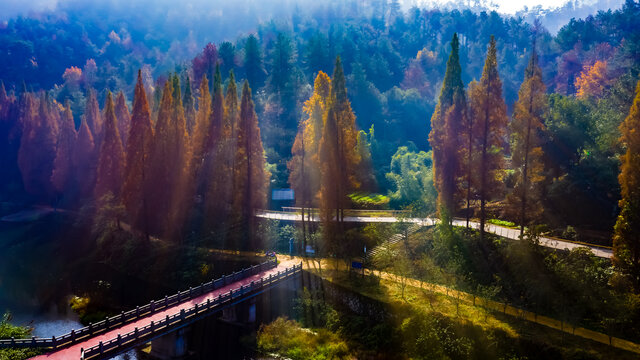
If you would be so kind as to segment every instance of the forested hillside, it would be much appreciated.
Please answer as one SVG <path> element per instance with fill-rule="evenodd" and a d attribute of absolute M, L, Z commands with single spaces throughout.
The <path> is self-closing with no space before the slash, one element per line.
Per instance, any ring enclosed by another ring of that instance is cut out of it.
<path fill-rule="evenodd" d="M 192 132 L 201 97 L 201 80 L 206 76 L 209 89 L 214 90 L 216 65 L 220 66 L 221 87 L 229 91 L 230 70 L 239 85 L 246 79 L 251 87 L 273 188 L 289 188 L 287 163 L 291 158 L 299 120 L 305 116 L 304 104 L 313 94 L 313 82 L 319 70 L 331 75 L 337 55 L 341 57 L 350 101 L 361 140 L 369 144 L 376 185 L 366 190 L 392 195 L 392 206 L 409 205 L 432 191 L 428 181 L 413 192 L 400 189 L 407 181 L 399 181 L 405 170 L 393 165 L 397 148 L 404 146 L 417 156 L 419 151 L 429 151 L 430 120 L 439 96 L 453 33 L 458 35 L 462 84 L 480 79 L 489 38 L 495 36 L 496 59 L 507 115 L 511 117 L 534 44 L 549 105 L 542 142 L 544 169 L 544 213 L 539 220 L 559 230 L 568 225 L 610 233 L 618 211 L 619 125 L 629 110 L 639 67 L 640 39 L 637 34 L 640 6 L 630 0 L 620 10 L 601 12 L 585 19 L 573 19 L 552 36 L 542 25 L 492 12 L 427 10 L 416 8 L 403 11 L 397 1 L 364 1 L 330 2 L 277 14 L 260 14 L 260 8 L 246 7 L 246 23 L 234 23 L 235 33 L 230 32 L 224 16 L 228 8 L 207 14 L 192 12 L 167 14 L 166 4 L 157 6 L 142 21 L 131 21 L 142 5 L 124 5 L 105 13 L 104 8 L 74 3 L 60 4 L 61 10 L 8 20 L 0 30 L 0 66 L 3 70 L 2 164 L 6 171 L 1 183 L 3 198 L 29 202 L 56 204 L 60 201 L 50 180 L 55 167 L 55 150 L 64 147 L 63 135 L 71 130 L 64 120 L 72 117 L 79 139 L 88 137 L 81 119 L 85 119 L 96 147 L 101 138 L 101 123 L 108 91 L 112 92 L 118 118 L 131 110 L 138 68 L 149 101 L 152 123 L 161 111 L 166 78 L 178 76 L 188 132 Z M 25 98 L 32 98 L 30 107 L 50 110 L 51 123 L 36 120 L 42 125 L 28 135 L 24 109 Z M 127 125 L 120 119 L 119 130 L 124 141 Z M 510 217 L 498 206 L 493 216 Z M 26 150 L 30 146 L 43 152 L 40 156 Z M 510 172 L 506 173 L 507 188 L 512 182 Z M 23 152 L 38 159 L 19 157 Z M 95 176 L 83 173 L 88 182 Z M 34 173 L 24 163 L 31 161 Z M 421 161 L 414 156 L 404 161 Z M 94 21 L 102 13 L 110 15 Z M 207 42 L 213 38 L 226 41 Z"/>

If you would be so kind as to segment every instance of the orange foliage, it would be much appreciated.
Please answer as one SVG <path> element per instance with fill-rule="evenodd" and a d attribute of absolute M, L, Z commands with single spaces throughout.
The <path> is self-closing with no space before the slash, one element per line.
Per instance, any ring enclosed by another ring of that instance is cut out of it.
<path fill-rule="evenodd" d="M 579 98 L 598 98 L 602 97 L 607 86 L 609 85 L 610 81 L 607 74 L 607 61 L 596 61 L 594 65 L 586 67 L 575 81 L 576 95 Z"/>

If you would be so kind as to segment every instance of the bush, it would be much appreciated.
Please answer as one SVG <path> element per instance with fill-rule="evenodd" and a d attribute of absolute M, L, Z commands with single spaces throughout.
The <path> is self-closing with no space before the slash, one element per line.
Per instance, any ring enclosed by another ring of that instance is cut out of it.
<path fill-rule="evenodd" d="M 5 313 L 0 319 L 0 339 L 9 339 L 13 337 L 17 339 L 20 338 L 28 338 L 30 335 L 32 330 L 31 328 L 12 325 L 10 322 L 12 318 L 9 313 Z M 0 360 L 19 360 L 26 359 L 38 355 L 39 351 L 36 349 L 0 349 Z"/>
<path fill-rule="evenodd" d="M 257 336 L 257 342 L 259 350 L 265 353 L 274 353 L 295 360 L 303 360 L 312 359 L 316 360 L 329 359 L 350 359 L 348 345 L 336 334 L 324 329 L 320 329 L 316 331 L 303 328 L 295 321 L 280 317 L 270 324 L 261 326 Z"/>
<path fill-rule="evenodd" d="M 516 224 L 512 222 L 498 219 L 490 219 L 486 221 L 488 222 L 488 223 L 500 226 L 512 228 L 516 227 Z"/>

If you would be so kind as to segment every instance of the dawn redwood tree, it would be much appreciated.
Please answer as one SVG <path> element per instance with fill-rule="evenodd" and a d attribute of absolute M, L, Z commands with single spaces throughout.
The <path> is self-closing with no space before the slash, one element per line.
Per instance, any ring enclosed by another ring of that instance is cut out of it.
<path fill-rule="evenodd" d="M 64 196 L 75 192 L 75 175 L 73 172 L 73 159 L 77 134 L 75 129 L 73 115 L 72 115 L 69 102 L 67 102 L 65 107 L 57 143 L 55 161 L 54 159 L 53 170 L 51 177 L 51 182 L 55 191 Z"/>
<path fill-rule="evenodd" d="M 97 148 L 99 149 L 101 144 L 102 138 L 103 121 L 102 116 L 100 112 L 96 91 L 93 89 L 89 89 L 88 94 L 86 101 L 85 111 L 83 115 L 92 134 Z"/>
<path fill-rule="evenodd" d="M 438 194 L 438 210 L 445 223 L 450 223 L 456 209 L 456 194 L 458 190 L 458 178 L 460 173 L 459 144 L 458 140 L 462 127 L 466 120 L 466 104 L 464 88 L 461 77 L 461 69 L 459 61 L 459 43 L 457 34 L 454 34 L 451 44 L 452 51 L 449 57 L 439 99 L 431 119 L 431 131 L 429 135 L 429 141 L 433 150 L 434 172 L 434 181 Z"/>
<path fill-rule="evenodd" d="M 56 154 L 57 128 L 53 114 L 58 110 L 50 104 L 49 96 L 43 92 L 38 102 L 31 93 L 25 93 L 21 96 L 20 107 L 20 122 L 24 125 L 18 155 L 18 164 L 22 177 L 26 192 L 45 200 L 49 195 L 51 190 L 51 180 L 54 158 Z"/>
<path fill-rule="evenodd" d="M 206 226 L 210 228 L 223 227 L 227 225 L 226 220 L 232 195 L 231 171 L 234 141 L 231 137 L 231 124 L 225 106 L 227 102 L 224 95 L 219 67 L 216 67 L 213 84 L 213 97 L 211 105 L 210 119 L 205 142 L 202 174 L 206 177 L 205 202 Z M 234 89 L 234 93 L 227 96 L 236 96 L 235 100 L 228 103 L 237 105 L 237 96 Z M 235 88 L 235 82 L 230 80 L 230 87 Z M 220 244 L 227 244 L 225 237 Z"/>
<path fill-rule="evenodd" d="M 204 182 L 204 174 L 202 173 L 203 165 L 203 159 L 205 152 L 205 145 L 208 141 L 208 131 L 210 126 L 211 102 L 211 96 L 208 85 L 208 80 L 205 75 L 202 80 L 199 89 L 198 108 L 195 117 L 195 127 L 192 136 L 192 154 L 191 175 L 196 184 L 193 184 L 196 193 L 201 194 L 201 186 Z"/>
<path fill-rule="evenodd" d="M 222 86 L 222 79 L 219 66 L 217 66 L 214 76 L 213 83 L 213 89 L 209 125 L 206 130 L 206 138 L 204 142 L 205 149 L 204 153 L 208 152 L 221 142 L 223 135 L 223 131 L 226 132 L 225 123 L 225 103 L 224 94 Z"/>
<path fill-rule="evenodd" d="M 171 137 L 173 90 L 173 84 L 172 79 L 168 79 L 165 83 L 158 111 L 157 120 L 155 126 L 153 145 L 150 159 L 151 161 L 151 180 L 149 184 L 150 188 L 150 208 L 153 214 L 153 220 L 150 227 L 154 233 L 162 233 L 166 231 L 166 227 L 170 220 L 171 200 L 173 193 L 175 181 L 175 171 L 178 167 L 175 163 L 177 159 L 175 155 L 174 145 Z"/>
<path fill-rule="evenodd" d="M 105 107 L 105 115 L 104 128 L 102 132 L 103 136 L 103 140 L 99 155 L 95 192 L 96 199 L 100 200 L 104 196 L 108 194 L 114 197 L 115 201 L 119 200 L 124 179 L 125 161 L 125 155 L 118 129 L 117 121 L 111 92 L 108 92 Z"/>
<path fill-rule="evenodd" d="M 497 69 L 496 42 L 492 35 L 482 76 L 480 81 L 470 86 L 469 94 L 470 112 L 469 116 L 473 125 L 473 141 L 471 153 L 467 155 L 467 159 L 470 163 L 469 168 L 476 178 L 472 183 L 480 200 L 480 230 L 481 240 L 484 240 L 486 217 L 486 202 L 498 196 L 501 192 L 503 184 L 501 177 L 504 165 L 503 149 L 508 121 L 505 104 L 502 94 L 502 83 Z"/>
<path fill-rule="evenodd" d="M 185 78 L 185 88 L 182 102 L 185 114 L 187 131 L 190 137 L 193 136 L 194 129 L 196 124 L 195 113 L 195 107 L 194 100 L 191 87 L 191 83 L 188 73 Z"/>
<path fill-rule="evenodd" d="M 185 111 L 182 102 L 180 79 L 177 73 L 173 77 L 173 92 L 172 111 L 169 129 L 169 139 L 170 147 L 168 148 L 171 157 L 173 157 L 169 171 L 171 172 L 172 197 L 170 199 L 170 222 L 167 226 L 169 231 L 169 235 L 173 237 L 181 227 L 184 221 L 187 210 L 189 189 L 189 167 L 191 156 L 191 149 L 188 131 L 187 133 Z"/>
<path fill-rule="evenodd" d="M 82 118 L 78 133 L 76 144 L 74 149 L 73 166 L 75 170 L 75 176 L 78 183 L 78 192 L 81 199 L 91 196 L 95 186 L 96 166 L 96 148 L 94 138 L 84 116 Z"/>
<path fill-rule="evenodd" d="M 320 187 L 320 171 L 318 149 L 323 127 L 323 118 L 327 107 L 331 86 L 331 80 L 326 73 L 319 71 L 314 83 L 314 94 L 305 102 L 303 110 L 308 117 L 300 122 L 297 134 L 292 147 L 292 157 L 287 164 L 289 171 L 289 183 L 296 195 L 296 204 L 302 208 L 303 247 L 306 247 L 306 227 L 305 210 L 316 204 L 316 200 Z"/>
<path fill-rule="evenodd" d="M 251 90 L 246 80 L 243 86 L 239 120 L 237 128 L 237 139 L 235 168 L 233 180 L 237 190 L 234 194 L 235 211 L 240 215 L 242 224 L 248 224 L 243 229 L 245 233 L 244 239 L 245 243 L 240 246 L 245 249 L 257 249 L 259 245 L 255 238 L 255 226 L 254 213 L 256 209 L 264 208 L 266 203 L 268 179 L 269 175 L 265 168 L 264 151 L 260 134 L 260 130 L 254 104 L 252 99 Z"/>
<path fill-rule="evenodd" d="M 324 220 L 327 224 L 327 240 L 329 245 L 334 244 L 334 251 L 338 251 L 337 246 L 343 245 L 338 238 L 343 235 L 344 210 L 349 204 L 348 194 L 354 190 L 358 189 L 361 183 L 357 177 L 356 169 L 361 159 L 356 151 L 357 145 L 357 131 L 355 125 L 355 117 L 348 99 L 345 78 L 339 55 L 336 61 L 333 77 L 328 108 L 325 114 L 323 130 L 319 146 L 319 153 L 321 173 L 321 179 L 320 202 Z M 333 224 L 333 216 L 337 219 L 337 224 Z"/>
<path fill-rule="evenodd" d="M 630 278 L 636 293 L 640 293 L 640 80 L 636 88 L 636 95 L 628 115 L 619 127 L 621 134 L 620 142 L 626 147 L 626 151 L 621 157 L 621 170 L 618 178 L 621 186 L 621 198 L 619 205 L 621 210 L 616 222 L 613 241 L 614 249 L 613 264 Z"/>
<path fill-rule="evenodd" d="M 115 110 L 116 117 L 118 124 L 118 129 L 122 142 L 123 146 L 126 148 L 131 125 L 131 115 L 128 107 L 126 103 L 126 98 L 123 91 L 119 91 L 116 101 Z"/>
<path fill-rule="evenodd" d="M 520 88 L 518 100 L 515 105 L 513 119 L 510 125 L 512 162 L 512 166 L 515 171 L 515 184 L 513 192 L 507 197 L 507 201 L 515 211 L 519 213 L 521 236 L 524 232 L 524 227 L 539 216 L 542 211 L 541 186 L 544 179 L 543 152 L 541 145 L 543 141 L 542 136 L 545 129 L 544 122 L 549 110 L 548 99 L 546 95 L 546 88 L 542 80 L 542 74 L 537 62 L 537 55 L 534 50 L 525 73 L 525 78 Z"/>
<path fill-rule="evenodd" d="M 225 113 L 223 119 L 221 141 L 222 148 L 220 153 L 221 159 L 220 169 L 221 169 L 231 176 L 236 173 L 236 148 L 238 144 L 236 140 L 237 136 L 239 117 L 239 103 L 237 90 L 237 86 L 235 80 L 234 72 L 230 70 L 226 93 L 224 109 Z M 231 187 L 229 205 L 233 201 L 232 198 L 236 196 L 238 189 L 235 182 L 230 178 Z"/>
<path fill-rule="evenodd" d="M 134 227 L 143 231 L 148 241 L 150 232 L 149 226 L 151 209 L 150 204 L 150 190 L 153 185 L 151 176 L 150 163 L 152 152 L 154 132 L 151 118 L 150 109 L 140 70 L 134 92 L 133 111 L 126 150 L 126 160 L 125 177 L 122 192 L 122 199 L 129 217 Z"/>
<path fill-rule="evenodd" d="M 303 110 L 307 116 L 300 124 L 292 149 L 292 157 L 288 164 L 290 173 L 289 182 L 296 194 L 297 204 L 302 207 L 310 207 L 316 204 L 315 200 L 320 187 L 319 180 L 320 176 L 319 167 L 319 145 L 322 134 L 324 116 L 327 109 L 331 86 L 331 78 L 321 70 L 316 77 L 314 84 L 314 92 L 304 105 Z"/>

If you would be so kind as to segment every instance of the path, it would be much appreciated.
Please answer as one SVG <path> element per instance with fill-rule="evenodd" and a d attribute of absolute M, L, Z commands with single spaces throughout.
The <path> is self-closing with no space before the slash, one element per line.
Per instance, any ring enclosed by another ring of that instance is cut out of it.
<path fill-rule="evenodd" d="M 604 247 L 584 243 L 574 242 L 567 240 L 541 236 L 539 239 L 539 244 L 546 247 L 561 250 L 571 250 L 582 247 L 589 248 L 595 256 L 610 259 L 612 256 L 612 248 Z M 390 216 L 344 216 L 344 222 L 379 223 L 411 222 L 423 226 L 432 226 L 436 224 L 438 220 L 433 218 L 401 218 Z M 301 213 L 264 210 L 259 210 L 256 215 L 257 217 L 285 221 L 302 221 Z M 491 224 L 486 224 L 486 231 L 512 240 L 520 240 L 520 231 L 518 230 Z M 454 220 L 452 225 L 462 227 L 466 226 L 466 220 Z M 470 228 L 478 229 L 480 225 L 477 221 L 470 221 Z M 310 220 L 314 222 L 321 222 L 320 218 L 316 215 L 312 215 Z"/>

